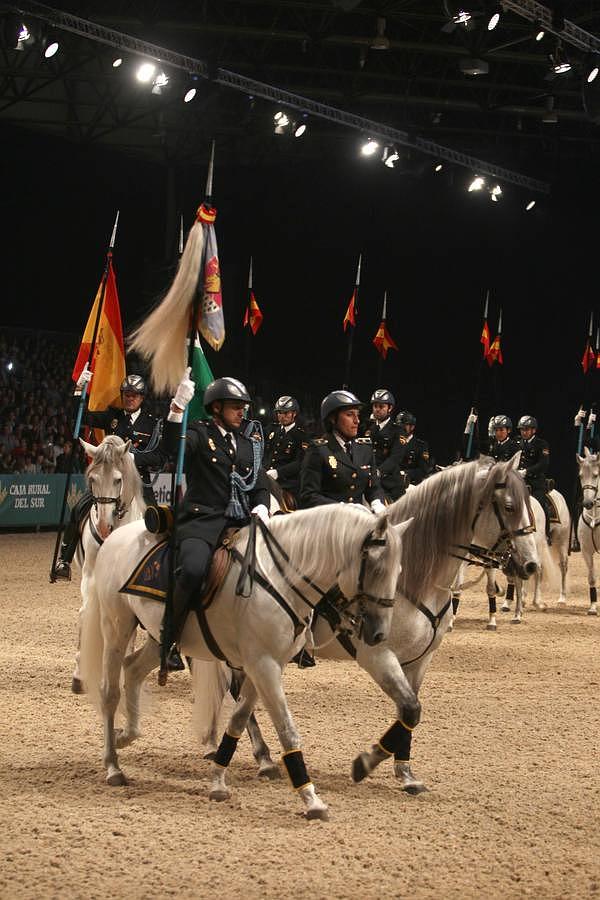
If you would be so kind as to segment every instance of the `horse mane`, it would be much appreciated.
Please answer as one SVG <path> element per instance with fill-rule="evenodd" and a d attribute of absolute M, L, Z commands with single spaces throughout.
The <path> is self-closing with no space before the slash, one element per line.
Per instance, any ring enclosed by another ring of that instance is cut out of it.
<path fill-rule="evenodd" d="M 119 454 L 119 450 L 123 447 L 125 442 L 118 435 L 107 435 L 98 446 L 97 451 L 86 471 L 86 477 L 105 467 L 111 466 L 118 469 L 122 473 L 123 479 L 122 495 L 126 501 L 131 497 L 131 502 L 135 501 L 143 509 L 145 505 L 143 498 L 143 491 L 142 482 L 133 457 L 129 452 Z"/>
<path fill-rule="evenodd" d="M 402 553 L 402 570 L 399 580 L 399 590 L 414 604 L 441 587 L 449 586 L 452 568 L 458 568 L 458 560 L 449 555 L 456 545 L 470 541 L 471 530 L 477 507 L 491 498 L 500 467 L 506 467 L 507 463 L 496 463 L 492 458 L 483 456 L 477 460 L 451 466 L 409 489 L 406 494 L 388 508 L 389 519 L 394 525 L 413 516 L 412 525 L 403 536 Z M 514 472 L 515 478 L 511 480 L 511 486 L 524 499 L 525 485 Z"/>
<path fill-rule="evenodd" d="M 282 543 L 290 558 L 291 567 L 306 576 L 316 580 L 331 571 L 332 567 L 336 570 L 347 564 L 349 554 L 356 554 L 362 542 L 376 524 L 376 517 L 364 506 L 347 504 L 332 504 L 295 512 L 291 515 L 279 515 L 271 518 L 269 527 L 276 539 Z"/>

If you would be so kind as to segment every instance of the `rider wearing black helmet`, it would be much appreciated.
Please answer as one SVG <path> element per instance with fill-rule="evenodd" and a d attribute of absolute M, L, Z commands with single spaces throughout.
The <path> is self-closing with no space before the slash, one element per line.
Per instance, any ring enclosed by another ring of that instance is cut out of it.
<path fill-rule="evenodd" d="M 370 399 L 371 409 L 371 419 L 363 435 L 371 439 L 383 489 L 387 497 L 392 500 L 399 496 L 399 467 L 401 451 L 398 439 L 398 428 L 391 419 L 392 412 L 395 405 L 395 398 L 389 390 L 381 388 L 374 391 Z"/>
<path fill-rule="evenodd" d="M 358 438 L 359 412 L 362 404 L 354 394 L 344 389 L 329 393 L 323 400 L 321 406 L 321 416 L 327 436 L 313 441 L 306 453 L 302 464 L 300 496 L 302 506 L 309 507 L 338 502 L 360 503 L 365 499 L 374 511 L 382 511 L 384 495 L 380 482 L 370 437 Z"/>
<path fill-rule="evenodd" d="M 395 422 L 399 429 L 398 443 L 400 447 L 399 466 L 399 480 L 400 488 L 394 499 L 402 495 L 410 484 L 418 484 L 432 473 L 433 467 L 427 443 L 414 435 L 417 422 L 415 415 L 406 409 L 398 413 Z"/>
<path fill-rule="evenodd" d="M 106 410 L 94 411 L 86 410 L 84 421 L 89 427 L 103 430 L 106 435 L 112 434 L 131 441 L 131 451 L 143 482 L 143 496 L 147 506 L 155 503 L 150 469 L 161 470 L 167 460 L 166 454 L 160 450 L 160 420 L 143 408 L 146 386 L 143 377 L 137 374 L 131 374 L 124 379 L 120 388 L 122 408 L 110 406 Z M 92 493 L 87 490 L 72 510 L 70 520 L 64 532 L 59 559 L 52 573 L 54 578 L 71 579 L 70 565 L 76 550 L 79 537 L 79 527 L 92 504 Z M 93 375 L 86 364 L 77 381 L 75 396 L 80 395 L 84 385 L 90 381 Z"/>
<path fill-rule="evenodd" d="M 492 433 L 489 450 L 489 455 L 498 461 L 509 461 L 520 448 L 518 440 L 511 435 L 512 427 L 512 420 L 504 414 L 494 415 L 490 423 L 490 429 Z"/>
<path fill-rule="evenodd" d="M 550 535 L 551 519 L 554 514 L 551 502 L 546 495 L 546 481 L 550 457 L 549 443 L 537 435 L 538 424 L 537 419 L 529 415 L 522 415 L 517 426 L 520 432 L 519 450 L 521 448 L 521 458 L 519 472 L 523 476 L 532 496 L 538 500 L 544 510 L 546 521 L 546 536 L 550 544 Z"/>
<path fill-rule="evenodd" d="M 300 409 L 298 402 L 295 398 L 285 394 L 277 400 L 274 408 L 278 424 L 269 432 L 266 442 L 264 465 L 268 475 L 277 481 L 280 487 L 291 494 L 296 505 L 298 500 L 300 484 L 300 471 L 303 455 L 308 446 L 309 440 L 304 430 L 296 424 L 296 419 Z"/>
<path fill-rule="evenodd" d="M 245 408 L 251 401 L 245 386 L 238 379 L 223 377 L 211 382 L 204 391 L 203 404 L 213 419 L 194 422 L 188 427 L 186 435 L 185 468 L 187 489 L 182 502 L 177 531 L 177 575 L 173 600 L 174 641 L 178 641 L 190 600 L 200 592 L 208 572 L 212 555 L 226 527 L 240 527 L 248 522 L 251 512 L 268 521 L 269 492 L 265 472 L 261 464 L 262 448 L 255 438 L 247 436 L 242 425 Z M 164 449 L 173 456 L 178 448 L 183 411 L 194 395 L 194 382 L 190 379 L 188 369 L 171 403 L 163 438 Z"/>

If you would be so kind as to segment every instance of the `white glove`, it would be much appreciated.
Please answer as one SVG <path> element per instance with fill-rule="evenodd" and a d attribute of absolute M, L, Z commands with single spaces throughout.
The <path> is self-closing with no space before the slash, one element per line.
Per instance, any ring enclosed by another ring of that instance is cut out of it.
<path fill-rule="evenodd" d="M 380 499 L 376 498 L 371 503 L 371 509 L 373 513 L 378 514 L 385 512 L 386 508 L 384 504 Z"/>
<path fill-rule="evenodd" d="M 596 420 L 596 413 L 592 411 L 591 411 L 589 415 L 587 425 L 588 429 L 592 427 Z"/>
<path fill-rule="evenodd" d="M 577 427 L 583 423 L 585 419 L 586 413 L 586 409 L 580 408 L 574 420 L 574 426 Z"/>
<path fill-rule="evenodd" d="M 258 516 L 262 520 L 264 524 L 269 525 L 269 512 L 267 508 L 264 504 L 259 504 L 251 510 L 251 514 Z"/>
<path fill-rule="evenodd" d="M 195 390 L 195 383 L 190 378 L 191 367 L 187 367 L 184 375 L 178 387 L 172 402 L 176 406 L 181 410 L 185 410 L 185 409 L 194 396 Z"/>
<path fill-rule="evenodd" d="M 90 382 L 93 375 L 93 372 L 89 369 L 87 361 L 81 372 L 76 384 L 75 392 L 76 396 L 81 394 L 85 385 Z"/>
<path fill-rule="evenodd" d="M 518 472 L 518 474 L 522 476 L 524 478 L 526 477 L 527 473 L 526 469 L 519 469 Z"/>
<path fill-rule="evenodd" d="M 472 411 L 471 411 L 467 419 L 465 429 L 465 433 L 470 433 L 471 426 L 475 426 L 478 418 L 478 415 Z"/>
<path fill-rule="evenodd" d="M 266 474 L 272 478 L 272 479 L 277 480 L 278 476 L 277 470 L 273 468 L 266 470 Z"/>

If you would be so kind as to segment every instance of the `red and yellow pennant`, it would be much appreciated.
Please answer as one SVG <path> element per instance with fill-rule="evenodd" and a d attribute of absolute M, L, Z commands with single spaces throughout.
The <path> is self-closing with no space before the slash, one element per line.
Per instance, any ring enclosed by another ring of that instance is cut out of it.
<path fill-rule="evenodd" d="M 356 315 L 355 311 L 356 293 L 356 289 L 353 293 L 347 308 L 345 316 L 343 322 L 343 328 L 344 332 L 347 330 L 348 324 L 355 328 L 356 324 Z"/>
<path fill-rule="evenodd" d="M 500 335 L 498 334 L 490 346 L 486 358 L 489 366 L 492 367 L 496 361 L 499 365 L 503 365 L 503 360 Z"/>
<path fill-rule="evenodd" d="M 487 359 L 490 349 L 490 333 L 488 323 L 485 319 L 480 339 L 480 342 L 483 346 L 483 357 Z"/>
<path fill-rule="evenodd" d="M 104 298 L 90 368 L 94 374 L 90 384 L 88 406 L 91 411 L 105 410 L 109 406 L 121 406 L 120 388 L 126 374 L 123 334 L 116 280 L 111 257 L 109 259 Z M 86 325 L 72 375 L 72 380 L 76 382 L 89 358 L 99 306 L 102 300 L 102 284 L 101 282 Z"/>
<path fill-rule="evenodd" d="M 378 351 L 384 359 L 386 359 L 388 350 L 393 349 L 397 351 L 399 349 L 393 340 L 387 328 L 385 319 L 382 319 L 377 332 L 373 340 L 373 342 Z"/>
<path fill-rule="evenodd" d="M 253 291 L 251 291 L 248 305 L 246 308 L 243 323 L 244 327 L 249 326 L 253 335 L 256 335 L 263 321 L 263 315 L 255 298 Z"/>
<path fill-rule="evenodd" d="M 588 340 L 585 347 L 581 362 L 584 374 L 595 367 L 600 367 L 590 341 Z"/>

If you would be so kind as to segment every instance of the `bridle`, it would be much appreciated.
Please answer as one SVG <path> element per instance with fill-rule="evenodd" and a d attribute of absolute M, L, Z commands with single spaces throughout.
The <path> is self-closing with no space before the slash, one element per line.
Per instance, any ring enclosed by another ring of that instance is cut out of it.
<path fill-rule="evenodd" d="M 124 517 L 131 503 L 125 503 L 121 500 L 121 496 L 123 488 L 123 480 L 121 483 L 119 494 L 115 497 L 110 497 L 96 496 L 90 486 L 92 497 L 93 505 L 97 512 L 98 505 L 115 505 L 113 516 L 120 520 Z"/>
<path fill-rule="evenodd" d="M 525 500 L 529 518 L 529 524 L 518 529 L 512 529 L 508 527 L 496 496 L 497 491 L 507 489 L 507 480 L 494 483 L 493 493 L 492 508 L 500 528 L 499 536 L 493 545 L 488 548 L 472 543 L 468 545 L 459 544 L 454 546 L 467 552 L 468 556 L 463 556 L 456 554 L 451 555 L 472 565 L 477 565 L 486 568 L 505 568 L 509 563 L 513 553 L 516 549 L 515 538 L 531 534 L 536 532 L 535 519 L 528 494 Z M 474 517 L 471 528 L 473 532 L 486 504 L 481 500 Z"/>

